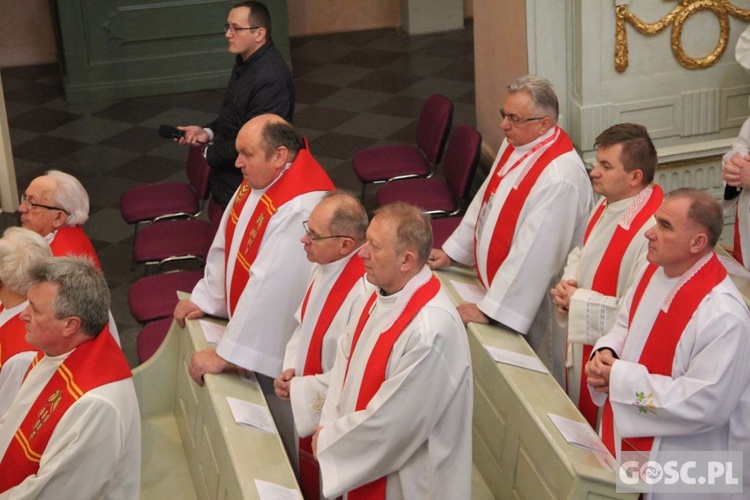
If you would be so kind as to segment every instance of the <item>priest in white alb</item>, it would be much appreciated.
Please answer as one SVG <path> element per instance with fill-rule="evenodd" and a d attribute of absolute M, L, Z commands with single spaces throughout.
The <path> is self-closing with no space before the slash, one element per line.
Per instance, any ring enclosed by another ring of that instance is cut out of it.
<path fill-rule="evenodd" d="M 294 412 L 294 422 L 300 433 L 309 437 L 298 440 L 298 459 L 301 489 L 305 498 L 311 500 L 320 498 L 319 469 L 313 457 L 310 436 L 318 424 L 328 385 L 328 375 L 334 363 L 338 338 L 343 334 L 353 314 L 360 311 L 374 288 L 364 278 L 364 263 L 357 253 L 364 242 L 368 221 L 366 210 L 355 196 L 341 191 L 334 191 L 327 194 L 315 208 L 304 225 L 305 232 L 301 240 L 308 259 L 314 263 L 304 298 L 295 316 L 298 325 L 286 349 L 283 372 L 274 382 L 275 393 L 282 401 L 291 399 Z"/>
<path fill-rule="evenodd" d="M 645 127 L 639 124 L 623 123 L 608 128 L 595 139 L 596 162 L 590 174 L 594 191 L 603 197 L 592 212 L 584 237 L 583 245 L 575 248 L 569 255 L 562 279 L 551 292 L 558 311 L 558 320 L 566 326 L 569 346 L 568 357 L 567 392 L 594 429 L 597 425 L 598 407 L 592 403 L 582 370 L 590 356 L 593 344 L 613 327 L 622 297 L 633 282 L 646 258 L 647 242 L 644 236 L 645 231 L 654 225 L 653 215 L 663 201 L 663 190 L 653 180 L 658 162 L 656 150 Z"/>
<path fill-rule="evenodd" d="M 707 192 L 684 188 L 670 193 L 655 215 L 656 225 L 646 232 L 648 243 L 647 264 L 625 297 L 614 327 L 595 344 L 593 357 L 586 366 L 589 387 L 596 403 L 604 405 L 600 433 L 605 444 L 619 460 L 625 452 L 631 452 L 645 460 L 657 460 L 662 451 L 748 451 L 747 423 L 750 418 L 747 402 L 750 387 L 750 315 L 743 299 L 713 251 L 723 226 L 722 208 Z M 749 470 L 746 452 L 744 473 L 747 491 Z"/>
<path fill-rule="evenodd" d="M 230 363 L 275 378 L 281 373 L 285 347 L 295 328 L 294 312 L 302 300 L 311 266 L 298 242 L 303 230 L 302 224 L 325 193 L 333 189 L 333 184 L 323 169 L 311 155 L 306 140 L 299 136 L 291 125 L 276 115 L 261 115 L 250 120 L 241 129 L 236 142 L 238 153 L 237 166 L 243 172 L 243 181 L 223 215 L 219 228 L 208 254 L 204 277 L 193 289 L 190 300 L 181 300 L 176 306 L 174 316 L 179 323 L 208 314 L 229 319 L 224 336 L 216 348 L 197 352 L 192 357 L 188 373 L 200 385 L 205 373 L 221 373 Z M 273 391 L 271 379 L 267 385 Z"/>
<path fill-rule="evenodd" d="M 559 105 L 551 83 L 545 79 L 530 75 L 518 78 L 508 86 L 508 94 L 500 111 L 502 129 L 505 137 L 488 177 L 477 192 L 459 226 L 440 249 L 435 249 L 430 257 L 431 268 L 447 266 L 454 260 L 462 264 L 474 266 L 487 294 L 477 303 L 462 303 L 458 309 L 464 323 L 471 321 L 480 323 L 497 322 L 522 334 L 559 382 L 563 385 L 566 345 L 564 336 L 557 334 L 553 316 L 555 308 L 548 290 L 558 283 L 568 253 L 581 243 L 592 202 L 592 191 L 586 170 L 568 135 L 557 124 Z"/>
<path fill-rule="evenodd" d="M 364 259 L 367 280 L 377 287 L 360 313 L 356 314 L 338 345 L 338 351 L 320 421 L 313 437 L 313 449 L 320 464 L 323 494 L 329 499 L 344 495 L 349 499 L 381 499 L 470 498 L 472 462 L 471 444 L 472 398 L 472 369 L 466 333 L 455 307 L 426 264 L 432 244 L 430 221 L 415 207 L 401 203 L 383 206 L 376 212 L 367 231 L 367 240 L 359 255 Z"/>

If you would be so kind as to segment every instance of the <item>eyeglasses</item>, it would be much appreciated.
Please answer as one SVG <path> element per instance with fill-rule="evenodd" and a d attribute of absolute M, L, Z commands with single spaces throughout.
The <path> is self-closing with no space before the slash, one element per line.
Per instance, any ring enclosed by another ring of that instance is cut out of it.
<path fill-rule="evenodd" d="M 510 113 L 506 113 L 501 107 L 499 111 L 501 119 L 508 119 L 512 125 L 517 125 L 522 124 L 531 121 L 541 120 L 547 117 L 546 116 L 526 118 L 522 118 L 517 115 Z"/>
<path fill-rule="evenodd" d="M 320 236 L 314 236 L 309 229 L 308 222 L 307 220 L 302 222 L 305 233 L 309 239 L 313 242 L 321 240 L 337 238 L 351 238 L 348 236 L 342 235 Z"/>
<path fill-rule="evenodd" d="M 57 210 L 61 211 L 67 215 L 71 215 L 68 211 L 62 208 L 53 206 L 35 203 L 28 200 L 25 194 L 21 196 L 21 201 L 19 205 L 23 205 L 25 204 L 29 206 L 33 209 L 34 208 L 41 208 L 49 210 Z"/>
<path fill-rule="evenodd" d="M 233 34 L 231 35 L 236 35 L 238 31 L 249 30 L 254 31 L 259 29 L 263 27 L 259 26 L 245 27 L 238 27 L 232 26 L 228 24 L 224 24 L 224 32 L 225 34 L 228 30 L 229 31 Z"/>

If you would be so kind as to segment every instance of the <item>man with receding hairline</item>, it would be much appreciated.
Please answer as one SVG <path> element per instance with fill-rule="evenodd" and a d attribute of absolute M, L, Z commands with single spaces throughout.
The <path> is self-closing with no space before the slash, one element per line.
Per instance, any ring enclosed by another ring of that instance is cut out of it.
<path fill-rule="evenodd" d="M 377 287 L 362 310 L 354 315 L 338 345 L 338 351 L 318 429 L 313 436 L 313 449 L 320 464 L 323 493 L 327 499 L 347 494 L 349 498 L 460 499 L 471 498 L 471 453 L 472 379 L 471 362 L 465 329 L 452 302 L 426 264 L 433 243 L 430 222 L 418 208 L 402 203 L 379 207 L 367 231 L 367 241 L 358 254 L 364 259 L 367 280 Z"/>
<path fill-rule="evenodd" d="M 202 384 L 204 373 L 221 373 L 230 363 L 275 378 L 281 373 L 285 347 L 295 328 L 294 313 L 305 292 L 305 277 L 309 275 L 311 265 L 297 241 L 303 230 L 302 224 L 325 193 L 333 188 L 333 184 L 323 169 L 310 154 L 306 140 L 299 136 L 291 125 L 276 115 L 262 115 L 249 121 L 241 130 L 237 138 L 237 167 L 242 173 L 243 181 L 224 214 L 208 255 L 204 277 L 193 290 L 191 300 L 181 300 L 176 306 L 174 317 L 180 324 L 207 314 L 229 318 L 226 331 L 217 348 L 196 352 L 192 358 L 188 373 L 197 383 Z"/>
<path fill-rule="evenodd" d="M 614 327 L 594 345 L 594 353 L 585 370 L 594 401 L 604 406 L 600 431 L 604 443 L 619 460 L 624 452 L 639 452 L 646 462 L 652 453 L 667 451 L 722 451 L 747 449 L 749 408 L 740 401 L 750 401 L 750 315 L 742 298 L 713 251 L 723 226 L 722 209 L 708 193 L 695 189 L 682 188 L 669 194 L 655 215 L 656 225 L 646 232 L 648 243 L 647 263 L 625 297 Z M 749 472 L 745 455 L 745 482 Z"/>
<path fill-rule="evenodd" d="M 305 435 L 311 434 L 318 421 L 327 389 L 327 377 L 335 359 L 337 341 L 352 316 L 361 310 L 367 297 L 373 290 L 364 277 L 364 263 L 357 253 L 364 242 L 368 221 L 367 213 L 357 197 L 342 191 L 334 191 L 327 194 L 313 210 L 308 221 L 304 225 L 304 233 L 301 239 L 308 260 L 314 263 L 304 298 L 295 316 L 298 325 L 286 348 L 283 373 L 274 381 L 275 394 L 282 400 L 292 399 L 295 426 Z M 298 451 L 301 489 L 306 500 L 320 498 L 319 471 L 312 454 L 310 438 L 299 440 Z"/>

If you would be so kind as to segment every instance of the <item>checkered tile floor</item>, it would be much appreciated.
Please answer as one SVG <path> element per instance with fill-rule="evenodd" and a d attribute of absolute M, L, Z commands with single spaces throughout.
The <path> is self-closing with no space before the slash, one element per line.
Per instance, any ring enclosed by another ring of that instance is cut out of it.
<path fill-rule="evenodd" d="M 18 186 L 22 191 L 33 178 L 54 167 L 78 176 L 91 197 L 91 217 L 85 228 L 97 249 L 112 292 L 112 309 L 122 337 L 123 347 L 132 365 L 136 365 L 135 340 L 141 326 L 130 315 L 127 304 L 128 285 L 143 275 L 143 268 L 129 270 L 133 230 L 120 218 L 119 199 L 123 192 L 138 185 L 184 178 L 185 149 L 156 135 L 159 124 L 200 124 L 212 121 L 220 106 L 223 90 L 215 90 L 71 105 L 66 102 L 57 65 L 44 65 L 0 69 L 4 89 Z M 437 92 L 452 98 L 455 104 L 454 122 L 475 125 L 473 39 L 472 25 L 462 30 L 435 35 L 406 36 L 393 29 L 293 38 L 291 42 L 297 97 L 294 125 L 310 140 L 311 151 L 339 187 L 359 192 L 360 185 L 351 170 L 351 158 L 358 149 L 382 144 L 413 143 L 416 119 L 426 97 Z M 5 225 L 17 223 L 16 214 L 4 214 L 0 220 Z M 369 188 L 367 204 L 372 207 L 375 189 Z"/>

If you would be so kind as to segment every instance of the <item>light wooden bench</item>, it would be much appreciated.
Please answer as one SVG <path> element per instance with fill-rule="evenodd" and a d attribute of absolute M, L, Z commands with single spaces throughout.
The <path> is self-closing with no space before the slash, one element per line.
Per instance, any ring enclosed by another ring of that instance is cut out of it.
<path fill-rule="evenodd" d="M 279 435 L 236 425 L 226 400 L 227 396 L 266 406 L 265 399 L 253 375 L 243 379 L 236 373 L 207 376 L 203 387 L 198 386 L 189 377 L 187 369 L 192 353 L 209 347 L 197 321 L 188 321 L 184 330 L 173 323 L 167 338 L 154 356 L 132 372 L 140 407 L 142 422 L 142 465 L 141 498 L 146 500 L 181 499 L 259 499 L 254 480 L 259 479 L 290 488 L 299 489 Z"/>
<path fill-rule="evenodd" d="M 585 424 L 585 419 L 551 375 L 495 362 L 483 346 L 487 345 L 531 356 L 537 356 L 522 336 L 515 332 L 493 326 L 470 323 L 467 328 L 474 374 L 473 455 L 475 467 L 495 499 L 524 498 L 536 500 L 634 498 L 638 495 L 617 494 L 615 490 L 615 474 L 604 467 L 590 450 L 567 443 L 547 415 L 551 413 Z M 436 273 L 456 304 L 462 303 L 450 280 L 478 284 L 475 274 L 465 269 L 451 268 Z"/>

